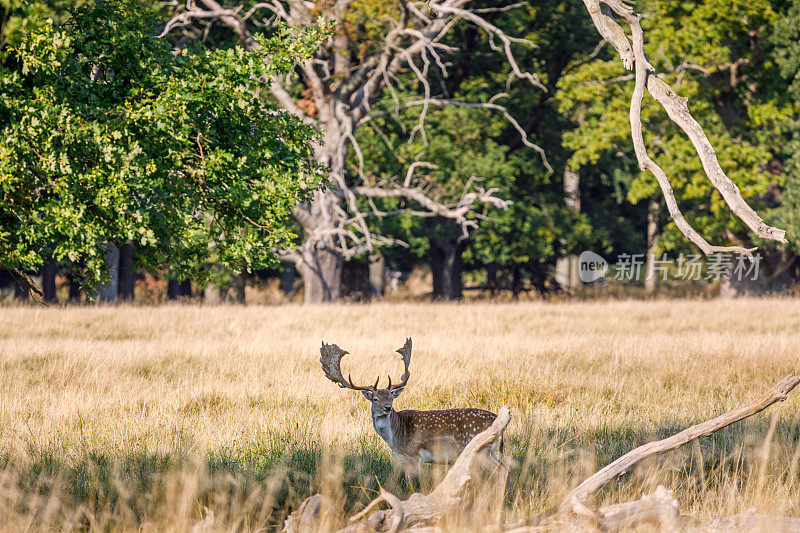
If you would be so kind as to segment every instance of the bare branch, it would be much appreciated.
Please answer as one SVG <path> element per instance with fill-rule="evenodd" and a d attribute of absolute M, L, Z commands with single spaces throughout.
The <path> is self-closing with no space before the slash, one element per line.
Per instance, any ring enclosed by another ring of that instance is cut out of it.
<path fill-rule="evenodd" d="M 370 120 L 395 113 L 401 110 L 413 107 L 432 105 L 442 107 L 448 106 L 468 108 L 480 108 L 493 110 L 501 112 L 508 123 L 519 133 L 521 142 L 527 146 L 538 152 L 543 163 L 549 172 L 554 172 L 548 161 L 544 149 L 529 140 L 524 129 L 512 115 L 508 111 L 506 107 L 494 102 L 494 100 L 507 95 L 503 93 L 496 95 L 488 102 L 465 102 L 458 100 L 450 99 L 428 98 L 418 99 L 399 104 L 390 110 L 375 111 L 361 121 L 362 124 Z"/>
<path fill-rule="evenodd" d="M 638 15 L 626 4 L 620 0 L 603 0 L 603 4 L 625 19 L 631 29 L 632 44 L 622 29 L 601 6 L 601 0 L 583 0 L 596 27 L 603 37 L 616 48 L 626 69 L 635 71 L 636 83 L 631 103 L 630 116 L 632 135 L 636 157 L 642 170 L 649 170 L 654 174 L 665 197 L 670 214 L 683 234 L 707 254 L 728 251 L 751 255 L 752 250 L 736 246 L 712 246 L 690 226 L 681 213 L 666 174 L 648 155 L 643 141 L 641 119 L 641 105 L 645 86 L 649 92 L 665 109 L 670 119 L 685 132 L 693 144 L 702 163 L 705 172 L 712 184 L 720 193 L 731 210 L 759 237 L 786 243 L 785 231 L 767 225 L 742 197 L 739 188 L 725 175 L 718 162 L 715 152 L 703 130 L 688 110 L 687 99 L 677 96 L 669 85 L 657 76 L 644 51 L 644 38 Z"/>
<path fill-rule="evenodd" d="M 236 32 L 246 47 L 251 48 L 257 45 L 256 41 L 246 26 L 246 19 L 240 15 L 241 7 L 230 9 L 224 8 L 215 0 L 199 0 L 205 5 L 206 9 L 198 9 L 195 0 L 189 0 L 187 3 L 187 10 L 179 16 L 186 20 L 197 18 L 210 18 L 219 19 Z"/>
<path fill-rule="evenodd" d="M 471 186 L 475 179 L 474 175 L 469 181 L 462 195 L 456 203 L 448 204 L 436 201 L 428 194 L 420 188 L 401 186 L 367 187 L 352 187 L 353 193 L 367 198 L 403 198 L 417 202 L 425 209 L 423 216 L 438 216 L 453 220 L 462 227 L 462 238 L 466 238 L 471 230 L 477 227 L 476 221 L 468 217 L 469 213 L 475 215 L 474 209 L 477 204 L 489 205 L 501 209 L 507 209 L 511 202 L 494 196 L 500 191 L 496 188 L 485 189 L 478 187 L 471 191 Z M 374 213 L 379 216 L 387 213 Z M 406 210 L 399 210 L 399 212 L 406 212 Z"/>
<path fill-rule="evenodd" d="M 587 479 L 566 495 L 556 509 L 561 513 L 568 512 L 575 506 L 575 502 L 584 503 L 609 482 L 627 472 L 642 460 L 677 448 L 700 437 L 707 436 L 723 428 L 760 412 L 777 402 L 784 401 L 789 393 L 800 383 L 800 377 L 792 372 L 756 399 L 715 418 L 690 427 L 679 433 L 662 440 L 648 443 L 637 448 L 617 459 Z"/>
<path fill-rule="evenodd" d="M 547 92 L 546 87 L 541 83 L 536 75 L 532 73 L 522 71 L 519 67 L 511 48 L 512 43 L 520 43 L 533 47 L 537 46 L 528 40 L 509 36 L 501 30 L 476 14 L 476 12 L 454 6 L 444 4 L 440 5 L 433 2 L 428 4 L 434 11 L 454 14 L 465 20 L 472 22 L 487 32 L 490 38 L 499 38 L 503 44 L 503 50 L 515 76 L 522 79 L 526 79 L 533 85 L 541 89 L 542 91 Z"/>

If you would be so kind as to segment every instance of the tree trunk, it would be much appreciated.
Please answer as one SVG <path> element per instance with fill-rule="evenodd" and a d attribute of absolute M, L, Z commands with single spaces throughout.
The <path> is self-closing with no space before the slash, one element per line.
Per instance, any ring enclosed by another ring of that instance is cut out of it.
<path fill-rule="evenodd" d="M 566 290 L 573 291 L 578 289 L 583 285 L 579 273 L 579 257 L 575 255 L 572 255 L 560 258 L 556 261 L 555 274 L 555 279 L 560 286 Z"/>
<path fill-rule="evenodd" d="M 123 300 L 133 301 L 134 297 L 135 277 L 134 269 L 134 262 L 135 246 L 133 241 L 127 241 L 120 247 L 119 274 L 119 279 L 118 283 L 119 297 Z"/>
<path fill-rule="evenodd" d="M 68 301 L 73 302 L 80 302 L 80 283 L 78 277 L 76 273 L 71 270 L 68 274 Z"/>
<path fill-rule="evenodd" d="M 570 276 L 569 272 L 570 268 L 570 256 L 566 256 L 557 258 L 555 268 L 555 278 L 560 287 L 566 291 L 570 290 Z"/>
<path fill-rule="evenodd" d="M 464 248 L 463 242 L 459 242 L 457 239 L 444 237 L 431 237 L 430 242 L 430 261 L 433 280 L 433 299 L 457 300 L 463 298 L 461 274 L 463 269 L 463 264 L 461 256 Z"/>
<path fill-rule="evenodd" d="M 495 262 L 491 262 L 486 265 L 487 275 L 487 285 L 490 291 L 490 296 L 493 297 L 495 296 L 497 288 L 497 278 L 498 264 Z"/>
<path fill-rule="evenodd" d="M 380 254 L 374 254 L 370 257 L 369 268 L 369 284 L 371 297 L 380 297 L 384 295 L 385 272 L 385 258 Z"/>
<path fill-rule="evenodd" d="M 42 284 L 43 300 L 46 302 L 57 302 L 56 291 L 56 280 L 55 280 L 58 267 L 57 263 L 53 261 L 47 264 L 42 267 Z"/>
<path fill-rule="evenodd" d="M 531 276 L 531 283 L 540 295 L 544 295 L 547 290 L 546 285 L 547 276 L 544 267 L 538 262 L 531 261 L 528 265 L 528 270 Z"/>
<path fill-rule="evenodd" d="M 180 295 L 188 298 L 192 298 L 192 288 L 190 279 L 184 279 L 180 284 Z"/>
<path fill-rule="evenodd" d="M 512 268 L 512 294 L 514 299 L 518 299 L 520 293 L 522 289 L 522 271 L 520 265 L 515 263 Z"/>
<path fill-rule="evenodd" d="M 325 303 L 338 301 L 341 295 L 341 288 L 343 261 L 342 255 L 335 249 L 328 247 L 320 247 L 310 251 L 304 251 L 300 260 L 296 266 L 303 280 L 304 296 L 304 303 Z"/>
<path fill-rule="evenodd" d="M 296 269 L 292 263 L 283 263 L 280 274 L 279 281 L 279 290 L 285 295 L 290 298 L 294 295 L 294 285 L 297 273 Z"/>
<path fill-rule="evenodd" d="M 570 256 L 569 263 L 570 286 L 576 289 L 582 287 L 583 283 L 580 278 L 579 267 L 579 256 L 572 255 L 574 256 Z"/>
<path fill-rule="evenodd" d="M 203 294 L 203 299 L 206 304 L 215 305 L 221 304 L 224 300 L 227 292 L 221 289 L 217 286 L 213 284 L 209 283 L 204 289 Z"/>
<path fill-rule="evenodd" d="M 339 300 L 342 294 L 342 275 L 344 258 L 339 248 L 339 244 L 335 234 L 342 220 L 340 199 L 330 192 L 317 191 L 311 202 L 303 204 L 293 210 L 293 216 L 302 226 L 306 234 L 306 242 L 297 252 L 298 256 L 295 260 L 295 265 L 303 281 L 304 293 L 304 304 L 332 302 Z M 346 154 L 349 144 L 341 144 L 342 126 L 335 115 L 331 115 L 330 120 L 324 129 L 324 141 L 315 154 L 316 161 L 329 168 L 329 178 L 331 185 L 343 181 Z"/>
<path fill-rule="evenodd" d="M 657 239 L 658 223 L 659 203 L 655 200 L 651 200 L 648 207 L 647 242 L 647 253 L 646 257 L 647 263 L 645 281 L 645 294 L 650 295 L 655 293 L 658 282 L 658 274 L 655 270 L 655 266 Z"/>
<path fill-rule="evenodd" d="M 28 300 L 30 295 L 30 289 L 22 283 L 18 281 L 14 281 L 14 297 L 16 301 L 24 302 Z"/>
<path fill-rule="evenodd" d="M 370 268 L 369 264 L 361 261 L 344 261 L 342 268 L 342 279 L 340 297 L 345 298 L 349 301 L 368 301 L 371 295 L 370 290 Z"/>
<path fill-rule="evenodd" d="M 579 289 L 582 283 L 579 277 L 578 256 L 571 255 L 562 257 L 556 261 L 555 274 L 556 281 L 564 290 L 573 291 Z M 564 201 L 567 208 L 576 212 L 580 212 L 580 178 L 579 174 L 568 167 L 565 167 L 563 180 L 564 192 Z"/>
<path fill-rule="evenodd" d="M 167 291 L 167 296 L 168 300 L 176 300 L 180 295 L 180 284 L 178 280 L 171 278 L 168 280 Z"/>
<path fill-rule="evenodd" d="M 106 246 L 107 251 L 105 260 L 109 273 L 109 280 L 104 284 L 98 287 L 95 292 L 95 298 L 98 303 L 116 303 L 118 296 L 119 266 L 120 250 L 113 243 L 107 243 Z"/>
<path fill-rule="evenodd" d="M 172 278 L 168 280 L 167 293 L 168 300 L 175 300 L 181 297 L 192 297 L 191 280 L 189 279 L 179 280 Z"/>
<path fill-rule="evenodd" d="M 239 304 L 246 304 L 246 295 L 245 293 L 247 274 L 246 272 L 241 272 L 236 274 L 232 280 L 230 290 L 229 288 L 227 301 L 230 303 Z"/>

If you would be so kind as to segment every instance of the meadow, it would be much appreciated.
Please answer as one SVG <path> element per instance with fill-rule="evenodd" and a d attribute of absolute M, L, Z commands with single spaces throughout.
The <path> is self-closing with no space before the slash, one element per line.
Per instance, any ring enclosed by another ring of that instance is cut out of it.
<path fill-rule="evenodd" d="M 444 472 L 442 467 L 425 468 L 419 477 L 406 477 L 372 429 L 368 404 L 359 393 L 340 389 L 325 379 L 318 362 L 320 341 L 333 342 L 350 352 L 342 366 L 358 382 L 373 382 L 378 375 L 399 378 L 403 364 L 395 352 L 409 335 L 414 341 L 410 384 L 395 403 L 395 408 L 431 409 L 472 406 L 494 410 L 509 404 L 513 417 L 506 433 L 506 453 L 515 460 L 505 497 L 505 519 L 511 521 L 545 509 L 586 476 L 634 447 L 722 413 L 760 394 L 790 371 L 800 371 L 800 301 L 787 299 L 696 300 L 298 306 L 202 307 L 176 304 L 157 307 L 7 307 L 0 309 L 0 527 L 4 530 L 74 529 L 160 531 L 188 530 L 202 518 L 204 506 L 214 511 L 216 530 L 274 531 L 307 495 L 321 491 L 331 496 L 345 515 L 356 511 L 373 498 L 379 484 L 401 496 L 431 489 Z M 795 391 L 785 403 L 669 454 L 648 461 L 604 490 L 601 503 L 634 499 L 662 484 L 673 491 L 684 512 L 708 516 L 737 513 L 753 508 L 765 513 L 800 517 L 800 396 Z"/>

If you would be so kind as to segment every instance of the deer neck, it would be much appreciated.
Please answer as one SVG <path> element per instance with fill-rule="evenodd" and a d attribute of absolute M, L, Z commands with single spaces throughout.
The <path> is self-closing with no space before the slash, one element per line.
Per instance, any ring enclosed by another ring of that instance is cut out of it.
<path fill-rule="evenodd" d="M 394 450 L 396 442 L 399 426 L 399 415 L 393 410 L 387 414 L 379 415 L 373 414 L 372 416 L 374 429 L 383 440 Z"/>

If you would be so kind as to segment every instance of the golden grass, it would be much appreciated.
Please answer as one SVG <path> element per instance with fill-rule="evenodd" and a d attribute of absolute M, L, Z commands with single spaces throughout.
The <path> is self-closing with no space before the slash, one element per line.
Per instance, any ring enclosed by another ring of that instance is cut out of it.
<path fill-rule="evenodd" d="M 721 413 L 759 394 L 788 372 L 800 370 L 800 300 L 739 300 L 735 301 L 689 301 L 491 304 L 424 304 L 252 307 L 3 308 L 0 318 L 0 527 L 184 530 L 199 519 L 204 504 L 215 512 L 218 528 L 271 529 L 311 491 L 325 490 L 349 513 L 371 500 L 378 481 L 403 497 L 415 489 L 428 490 L 443 471 L 435 468 L 410 482 L 395 469 L 386 446 L 372 431 L 367 404 L 356 392 L 341 390 L 324 378 L 318 363 L 320 341 L 334 342 L 352 353 L 342 363 L 356 381 L 372 382 L 378 374 L 399 377 L 403 366 L 395 351 L 409 335 L 415 340 L 410 383 L 395 407 L 429 409 L 463 406 L 497 409 L 507 403 L 513 410 L 505 449 L 516 461 L 507 495 L 507 519 L 518 518 L 555 503 L 564 491 L 594 470 L 637 445 Z M 800 516 L 799 397 L 698 443 L 648 463 L 605 491 L 603 501 L 631 499 L 661 483 L 672 489 L 686 512 L 710 515 L 735 513 L 754 507 L 763 512 Z M 776 426 L 769 440 L 765 440 L 772 421 Z"/>

